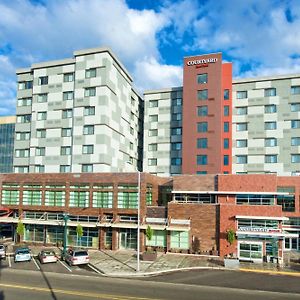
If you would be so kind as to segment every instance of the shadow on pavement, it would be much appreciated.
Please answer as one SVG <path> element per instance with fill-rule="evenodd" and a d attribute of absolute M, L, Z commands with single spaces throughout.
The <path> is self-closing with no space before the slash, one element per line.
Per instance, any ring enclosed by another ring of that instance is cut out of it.
<path fill-rule="evenodd" d="M 125 266 L 133 270 L 135 270 L 135 268 L 129 265 L 115 257 L 114 256 L 107 253 L 101 250 L 100 251 L 109 257 Z"/>
<path fill-rule="evenodd" d="M 40 271 L 51 293 L 52 298 L 53 300 L 57 300 L 57 298 L 48 279 L 47 278 L 47 277 L 41 267 L 40 266 Z M 1 297 L 0 299 L 1 300 Z"/>

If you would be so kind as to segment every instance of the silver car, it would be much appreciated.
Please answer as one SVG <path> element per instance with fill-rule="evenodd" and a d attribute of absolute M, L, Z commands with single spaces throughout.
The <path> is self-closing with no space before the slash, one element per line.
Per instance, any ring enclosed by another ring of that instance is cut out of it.
<path fill-rule="evenodd" d="M 6 259 L 6 246 L 2 244 L 0 244 L 0 259 Z"/>
<path fill-rule="evenodd" d="M 70 265 L 75 265 L 88 264 L 89 262 L 89 255 L 87 250 L 81 249 L 69 249 L 66 253 L 64 258 L 66 262 Z"/>
<path fill-rule="evenodd" d="M 15 262 L 31 261 L 32 258 L 31 253 L 29 248 L 25 247 L 23 248 L 19 248 L 15 250 L 14 261 Z"/>

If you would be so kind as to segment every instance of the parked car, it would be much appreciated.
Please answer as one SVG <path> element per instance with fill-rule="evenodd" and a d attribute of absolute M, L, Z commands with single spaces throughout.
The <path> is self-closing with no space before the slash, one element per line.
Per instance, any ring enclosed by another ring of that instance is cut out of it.
<path fill-rule="evenodd" d="M 0 244 L 0 259 L 6 259 L 6 246 L 2 244 Z"/>
<path fill-rule="evenodd" d="M 89 262 L 89 258 L 88 251 L 83 249 L 68 249 L 66 253 L 64 258 L 66 262 L 70 265 L 75 265 L 88 264 Z"/>
<path fill-rule="evenodd" d="M 32 258 L 30 250 L 28 247 L 23 247 L 21 248 L 17 248 L 15 251 L 14 258 L 14 262 L 31 261 Z"/>
<path fill-rule="evenodd" d="M 57 256 L 53 250 L 43 250 L 39 252 L 38 257 L 39 261 L 42 263 L 56 263 L 58 261 L 58 257 Z"/>

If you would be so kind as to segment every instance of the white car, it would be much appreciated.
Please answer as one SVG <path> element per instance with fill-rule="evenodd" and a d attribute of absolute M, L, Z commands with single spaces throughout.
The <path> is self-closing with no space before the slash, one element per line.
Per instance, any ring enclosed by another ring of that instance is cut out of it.
<path fill-rule="evenodd" d="M 44 264 L 45 263 L 56 263 L 58 261 L 58 257 L 57 256 L 53 250 L 43 250 L 38 254 L 38 258 L 40 262 Z"/>
<path fill-rule="evenodd" d="M 64 258 L 66 262 L 70 265 L 75 265 L 88 264 L 89 262 L 89 255 L 87 250 L 81 249 L 69 249 L 66 253 Z"/>
<path fill-rule="evenodd" d="M 6 259 L 6 246 L 2 244 L 0 244 L 0 259 Z"/>
<path fill-rule="evenodd" d="M 22 248 L 20 248 L 16 249 L 14 257 L 14 262 L 20 262 L 27 261 L 31 261 L 32 257 L 31 256 L 30 249 L 26 247 Z"/>

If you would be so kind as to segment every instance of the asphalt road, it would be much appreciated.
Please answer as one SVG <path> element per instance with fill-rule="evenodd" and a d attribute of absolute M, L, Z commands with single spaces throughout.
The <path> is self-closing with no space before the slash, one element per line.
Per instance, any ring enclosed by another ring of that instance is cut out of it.
<path fill-rule="evenodd" d="M 106 278 L 98 275 L 96 276 L 85 275 L 63 274 L 51 272 L 25 270 L 9 268 L 2 268 L 0 274 L 0 300 L 16 300 L 20 299 L 41 300 L 57 300 L 100 299 L 129 300 L 165 299 L 180 300 L 189 300 L 193 299 L 208 300 L 235 300 L 239 299 L 248 300 L 295 299 L 300 299 L 300 295 L 275 292 L 271 292 L 221 287 L 204 286 L 199 283 L 195 282 L 193 284 L 173 282 L 166 282 L 166 276 L 146 280 L 128 279 Z M 181 276 L 184 279 L 197 275 L 189 272 L 175 274 L 177 282 Z M 219 274 L 217 272 L 215 277 L 211 276 L 211 280 L 218 279 Z M 223 273 L 223 277 L 229 274 Z M 291 278 L 285 278 L 288 282 Z"/>

